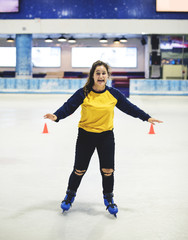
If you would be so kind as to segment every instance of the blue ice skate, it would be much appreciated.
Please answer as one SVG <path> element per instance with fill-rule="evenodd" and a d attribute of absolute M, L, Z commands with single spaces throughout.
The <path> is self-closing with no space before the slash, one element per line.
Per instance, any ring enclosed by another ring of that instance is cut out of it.
<path fill-rule="evenodd" d="M 107 193 L 105 194 L 104 195 L 104 203 L 107 208 L 105 209 L 108 210 L 110 214 L 112 214 L 116 217 L 118 216 L 116 215 L 118 211 L 118 207 L 117 206 L 114 202 L 113 197 L 113 193 Z"/>
<path fill-rule="evenodd" d="M 71 206 L 74 201 L 76 194 L 76 192 L 75 191 L 67 190 L 65 198 L 62 202 L 61 205 L 62 210 L 63 208 L 63 212 L 66 211 L 68 211 L 69 210 Z"/>

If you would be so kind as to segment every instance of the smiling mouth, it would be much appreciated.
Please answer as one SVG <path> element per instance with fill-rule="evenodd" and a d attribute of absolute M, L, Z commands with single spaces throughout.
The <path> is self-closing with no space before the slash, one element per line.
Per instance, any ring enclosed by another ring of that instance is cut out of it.
<path fill-rule="evenodd" d="M 104 80 L 98 80 L 98 82 L 104 82 Z"/>

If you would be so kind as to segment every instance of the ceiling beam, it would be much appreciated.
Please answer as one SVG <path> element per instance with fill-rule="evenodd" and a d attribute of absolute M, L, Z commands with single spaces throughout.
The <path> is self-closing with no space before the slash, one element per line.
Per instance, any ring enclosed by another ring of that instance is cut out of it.
<path fill-rule="evenodd" d="M 30 34 L 39 33 L 65 33 L 69 34 L 74 33 L 97 33 L 95 34 L 104 33 L 109 33 L 138 34 L 177 34 L 188 34 L 188 20 L 149 20 L 132 19 L 127 20 L 115 19 L 106 20 L 96 19 L 50 19 L 44 19 L 22 20 L 17 20 L 0 20 L 0 34 L 24 34 L 32 33 Z"/>

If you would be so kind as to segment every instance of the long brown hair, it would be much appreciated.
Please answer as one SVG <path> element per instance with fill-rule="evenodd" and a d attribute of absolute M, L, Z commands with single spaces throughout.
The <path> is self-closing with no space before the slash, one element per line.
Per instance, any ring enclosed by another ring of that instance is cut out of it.
<path fill-rule="evenodd" d="M 98 60 L 99 61 L 94 62 L 91 68 L 88 76 L 87 81 L 83 88 L 84 90 L 85 95 L 87 96 L 87 94 L 91 91 L 93 84 L 94 86 L 94 81 L 93 77 L 96 67 L 103 65 L 106 69 L 109 77 L 110 77 L 110 68 L 108 64 L 102 61 Z"/>

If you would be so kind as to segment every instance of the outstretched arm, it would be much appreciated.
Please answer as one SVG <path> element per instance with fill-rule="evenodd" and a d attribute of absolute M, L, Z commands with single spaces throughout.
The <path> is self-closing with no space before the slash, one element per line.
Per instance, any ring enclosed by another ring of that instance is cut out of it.
<path fill-rule="evenodd" d="M 70 115 L 82 104 L 85 97 L 83 90 L 83 88 L 82 88 L 78 90 L 77 90 L 57 111 L 52 114 L 49 113 L 44 116 L 45 119 L 49 119 L 53 121 L 58 122 L 58 121 L 67 117 Z"/>
<path fill-rule="evenodd" d="M 44 116 L 45 119 L 49 119 L 53 121 L 54 121 L 58 118 L 57 117 L 55 114 L 51 114 L 49 113 L 45 115 Z"/>
<path fill-rule="evenodd" d="M 156 119 L 151 117 L 150 115 L 146 113 L 135 105 L 130 102 L 119 90 L 112 88 L 110 90 L 112 94 L 118 101 L 116 105 L 117 109 L 118 108 L 125 113 L 126 113 L 134 117 L 139 118 L 144 121 L 147 121 L 152 124 L 155 125 L 155 122 L 162 123 L 162 121 Z"/>
<path fill-rule="evenodd" d="M 148 121 L 150 123 L 154 125 L 155 125 L 155 122 L 159 123 L 163 123 L 163 121 L 158 120 L 154 118 L 149 118 Z"/>

